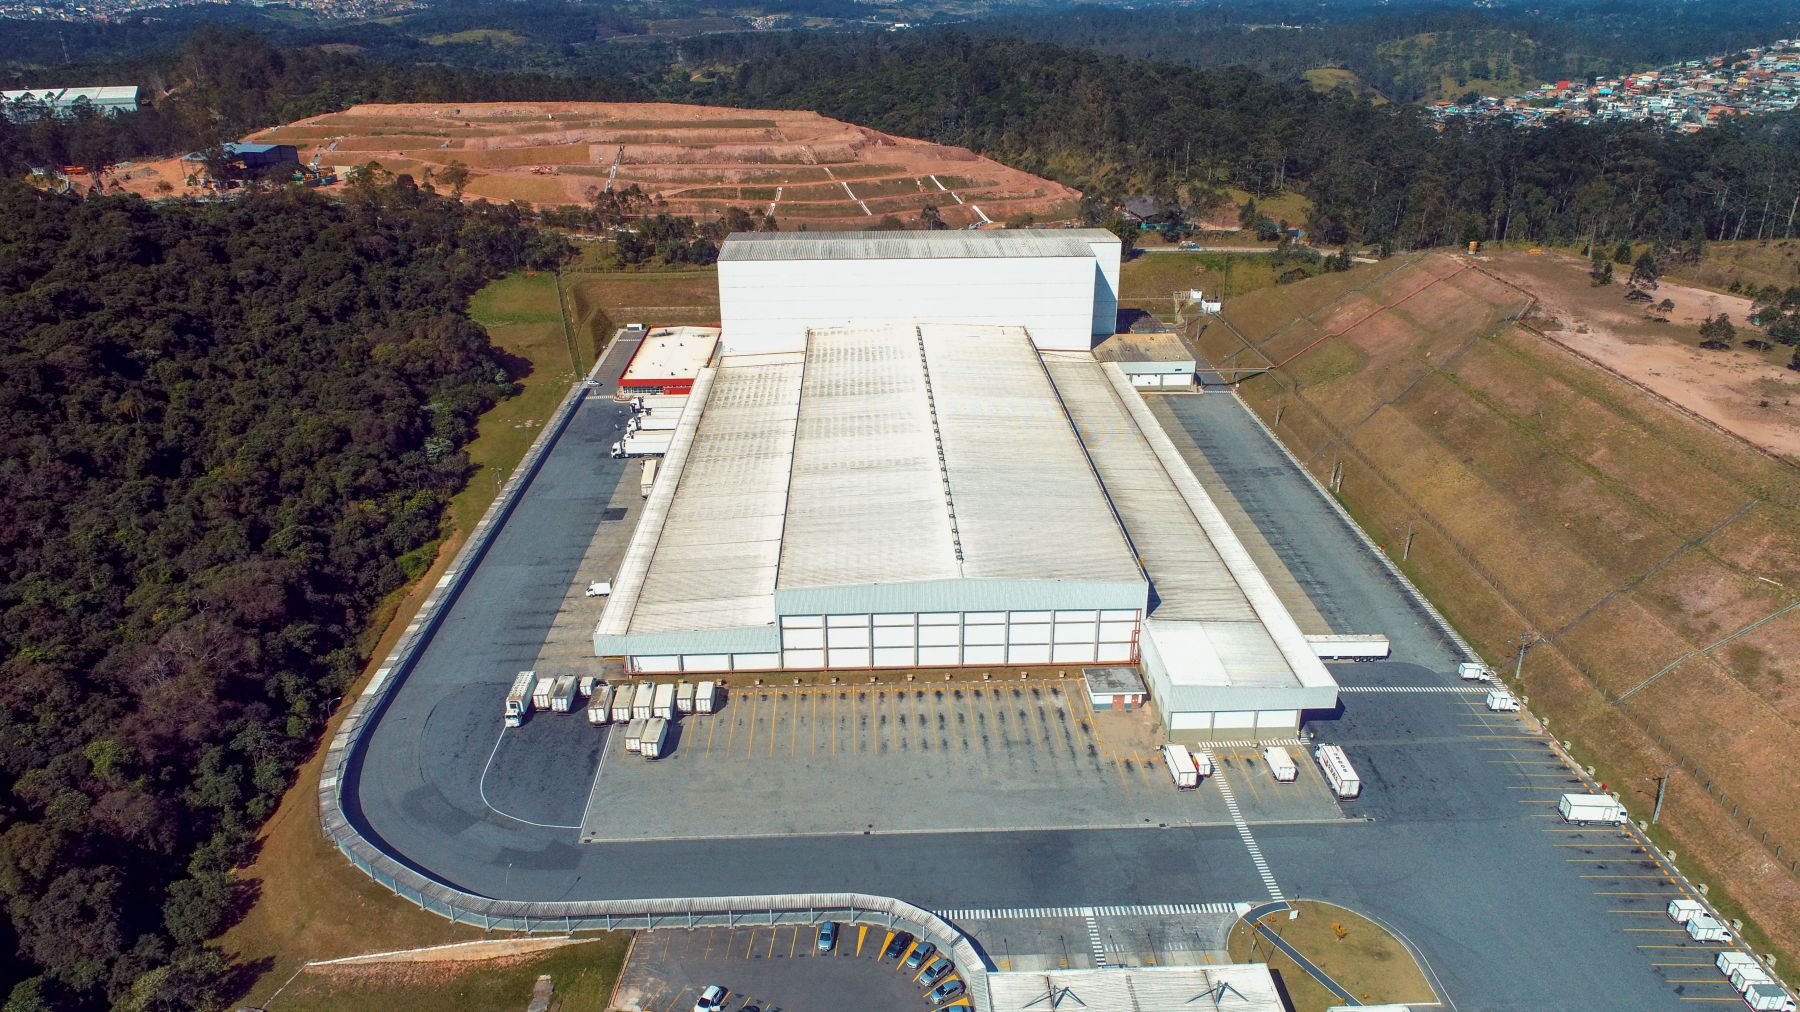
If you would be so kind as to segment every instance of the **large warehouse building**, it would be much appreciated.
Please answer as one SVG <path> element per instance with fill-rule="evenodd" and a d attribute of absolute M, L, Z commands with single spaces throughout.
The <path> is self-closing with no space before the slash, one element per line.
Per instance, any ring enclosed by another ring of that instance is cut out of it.
<path fill-rule="evenodd" d="M 834 233 L 757 233 L 733 235 L 721 250 L 718 272 L 726 354 L 802 351 L 810 328 L 885 322 L 1023 326 L 1039 349 L 1086 350 L 1115 331 L 1121 250 L 1118 237 L 1105 229 Z"/>
<path fill-rule="evenodd" d="M 1334 708 L 1338 689 L 1307 640 L 1121 369 L 1086 350 L 1044 351 L 1027 326 L 890 321 L 806 328 L 799 349 L 725 355 L 696 380 L 595 633 L 595 651 L 640 674 L 1139 664 L 1172 737 L 1199 741 L 1263 738 L 1296 731 L 1305 711 Z"/>

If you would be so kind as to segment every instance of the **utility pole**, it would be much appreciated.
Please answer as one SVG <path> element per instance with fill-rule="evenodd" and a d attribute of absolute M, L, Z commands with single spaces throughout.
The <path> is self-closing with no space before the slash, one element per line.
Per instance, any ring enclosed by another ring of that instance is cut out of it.
<path fill-rule="evenodd" d="M 1523 659 L 1527 650 L 1535 639 L 1529 628 L 1521 631 L 1515 669 L 1515 681 L 1521 680 Z"/>
<path fill-rule="evenodd" d="M 1403 554 L 1402 561 L 1408 561 L 1410 553 L 1410 549 L 1414 536 L 1414 519 L 1409 519 L 1406 533 L 1403 545 Z"/>
<path fill-rule="evenodd" d="M 1650 777 L 1645 777 L 1641 779 L 1657 781 L 1658 786 L 1650 824 L 1655 824 L 1659 821 L 1660 813 L 1663 806 L 1668 781 L 1672 772 L 1677 768 L 1673 765 L 1666 765 L 1658 776 Z"/>

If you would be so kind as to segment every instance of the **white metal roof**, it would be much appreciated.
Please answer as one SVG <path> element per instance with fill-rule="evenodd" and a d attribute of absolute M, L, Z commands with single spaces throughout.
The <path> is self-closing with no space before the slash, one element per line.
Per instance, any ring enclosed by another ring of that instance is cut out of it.
<path fill-rule="evenodd" d="M 1128 1010 L 1135 1012 L 1284 1012 L 1285 1007 L 1266 964 L 1255 963 L 1211 966 L 1116 967 L 1072 970 L 995 972 L 987 975 L 989 1006 L 996 1012 L 1038 1012 L 1051 1009 Z"/>
<path fill-rule="evenodd" d="M 653 328 L 642 340 L 622 376 L 619 385 L 623 387 L 674 379 L 692 379 L 710 362 L 719 341 L 720 329 L 700 327 Z"/>
<path fill-rule="evenodd" d="M 1175 686 L 1334 687 L 1335 683 L 1265 577 L 1116 363 L 1100 363 L 1089 354 L 1046 352 L 1043 359 L 1150 579 L 1153 594 L 1145 634 L 1156 642 L 1154 651 Z"/>
<path fill-rule="evenodd" d="M 733 233 L 721 247 L 719 261 L 909 259 L 1028 257 L 1093 257 L 1092 237 L 1084 230 L 1006 230 L 981 231 L 958 230 L 782 233 Z"/>

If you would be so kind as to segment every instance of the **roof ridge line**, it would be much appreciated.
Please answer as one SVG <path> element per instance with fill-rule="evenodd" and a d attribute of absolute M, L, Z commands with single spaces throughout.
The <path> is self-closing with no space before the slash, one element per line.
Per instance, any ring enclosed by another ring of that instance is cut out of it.
<path fill-rule="evenodd" d="M 915 322 L 913 327 L 919 350 L 921 372 L 925 389 L 927 412 L 931 423 L 948 518 L 953 552 L 959 577 L 966 578 L 964 571 L 964 555 L 956 518 L 953 492 L 948 471 L 941 426 L 936 410 L 929 362 L 921 325 Z"/>

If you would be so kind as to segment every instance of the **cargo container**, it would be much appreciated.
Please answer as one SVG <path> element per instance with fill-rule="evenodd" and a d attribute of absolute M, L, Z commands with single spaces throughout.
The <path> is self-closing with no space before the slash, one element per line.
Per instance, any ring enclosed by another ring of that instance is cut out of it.
<path fill-rule="evenodd" d="M 625 682 L 615 686 L 611 708 L 611 720 L 615 723 L 623 723 L 632 719 L 632 705 L 639 686 L 636 682 Z"/>
<path fill-rule="evenodd" d="M 643 460 L 640 482 L 640 496 L 646 498 L 650 495 L 653 488 L 659 462 L 658 458 L 650 457 Z"/>
<path fill-rule="evenodd" d="M 626 725 L 625 748 L 628 753 L 641 754 L 641 744 L 644 731 L 648 720 L 641 718 L 634 718 Z"/>
<path fill-rule="evenodd" d="M 676 695 L 675 700 L 677 712 L 681 714 L 690 714 L 695 712 L 695 703 L 696 695 L 694 683 L 686 681 L 676 682 Z"/>
<path fill-rule="evenodd" d="M 599 676 L 581 676 L 578 682 L 580 696 L 585 699 L 591 697 L 599 686 L 603 684 Z"/>
<path fill-rule="evenodd" d="M 623 440 L 613 443 L 609 452 L 614 459 L 664 455 L 668 451 L 673 433 L 665 431 L 629 435 Z"/>
<path fill-rule="evenodd" d="M 577 695 L 577 676 L 571 675 L 555 677 L 551 697 L 551 712 L 563 713 L 574 712 Z"/>
<path fill-rule="evenodd" d="M 1298 775 L 1298 768 L 1291 755 L 1285 747 L 1271 746 L 1264 749 L 1264 758 L 1275 780 L 1279 782 L 1294 782 Z"/>
<path fill-rule="evenodd" d="M 1564 794 L 1560 797 L 1558 810 L 1564 822 L 1582 825 L 1596 824 L 1611 825 L 1624 825 L 1628 818 L 1626 808 L 1617 800 L 1605 795 Z"/>
<path fill-rule="evenodd" d="M 1667 913 L 1671 920 L 1678 924 L 1684 924 L 1694 916 L 1701 914 L 1705 912 L 1704 906 L 1695 900 L 1683 898 L 1677 898 L 1669 901 L 1667 905 Z"/>
<path fill-rule="evenodd" d="M 1198 787 L 1200 778 L 1198 769 L 1188 749 L 1181 744 L 1170 743 L 1162 747 L 1164 761 L 1176 787 L 1180 789 L 1193 789 Z"/>
<path fill-rule="evenodd" d="M 517 674 L 506 697 L 503 712 L 505 727 L 520 727 L 532 709 L 532 696 L 536 680 L 533 672 L 528 671 Z"/>
<path fill-rule="evenodd" d="M 645 722 L 639 745 L 639 753 L 649 760 L 655 760 L 662 757 L 667 746 L 669 730 L 669 721 L 663 718 L 653 718 Z"/>
<path fill-rule="evenodd" d="M 1460 679 L 1471 681 L 1485 680 L 1493 675 L 1492 669 L 1484 664 L 1477 662 L 1463 662 L 1458 665 L 1457 672 Z"/>
<path fill-rule="evenodd" d="M 1795 1003 L 1780 984 L 1769 981 L 1750 984 L 1743 993 L 1744 999 L 1749 1006 L 1759 1012 L 1792 1012 L 1795 1008 Z"/>
<path fill-rule="evenodd" d="M 722 693 L 718 692 L 714 682 L 710 681 L 702 681 L 697 684 L 694 712 L 702 714 L 713 714 L 722 702 L 721 698 Z"/>
<path fill-rule="evenodd" d="M 676 684 L 668 682 L 664 682 L 657 685 L 652 699 L 651 717 L 668 720 L 675 718 L 675 706 Z"/>
<path fill-rule="evenodd" d="M 596 726 L 609 724 L 611 720 L 610 706 L 613 691 L 611 686 L 602 684 L 598 686 L 596 690 L 589 695 L 586 712 L 589 723 Z"/>
<path fill-rule="evenodd" d="M 633 699 L 632 710 L 632 719 L 642 719 L 647 720 L 656 715 L 654 711 L 655 698 L 658 687 L 654 682 L 644 682 L 639 684 L 638 690 Z"/>
<path fill-rule="evenodd" d="M 1707 942 L 1730 942 L 1730 931 L 1724 924 L 1707 914 L 1697 914 L 1686 921 L 1684 925 L 1689 936 L 1696 941 Z"/>
<path fill-rule="evenodd" d="M 533 703 L 535 708 L 542 710 L 550 709 L 555 687 L 556 679 L 550 676 L 542 676 L 537 678 L 533 691 Z"/>
<path fill-rule="evenodd" d="M 1519 700 L 1506 689 L 1496 689 L 1488 692 L 1486 696 L 1486 708 L 1492 712 L 1517 711 L 1521 708 Z"/>
<path fill-rule="evenodd" d="M 1340 800 L 1355 798 L 1360 794 L 1360 778 L 1340 746 L 1327 744 L 1319 746 L 1315 752 L 1315 757 L 1328 782 Z"/>

